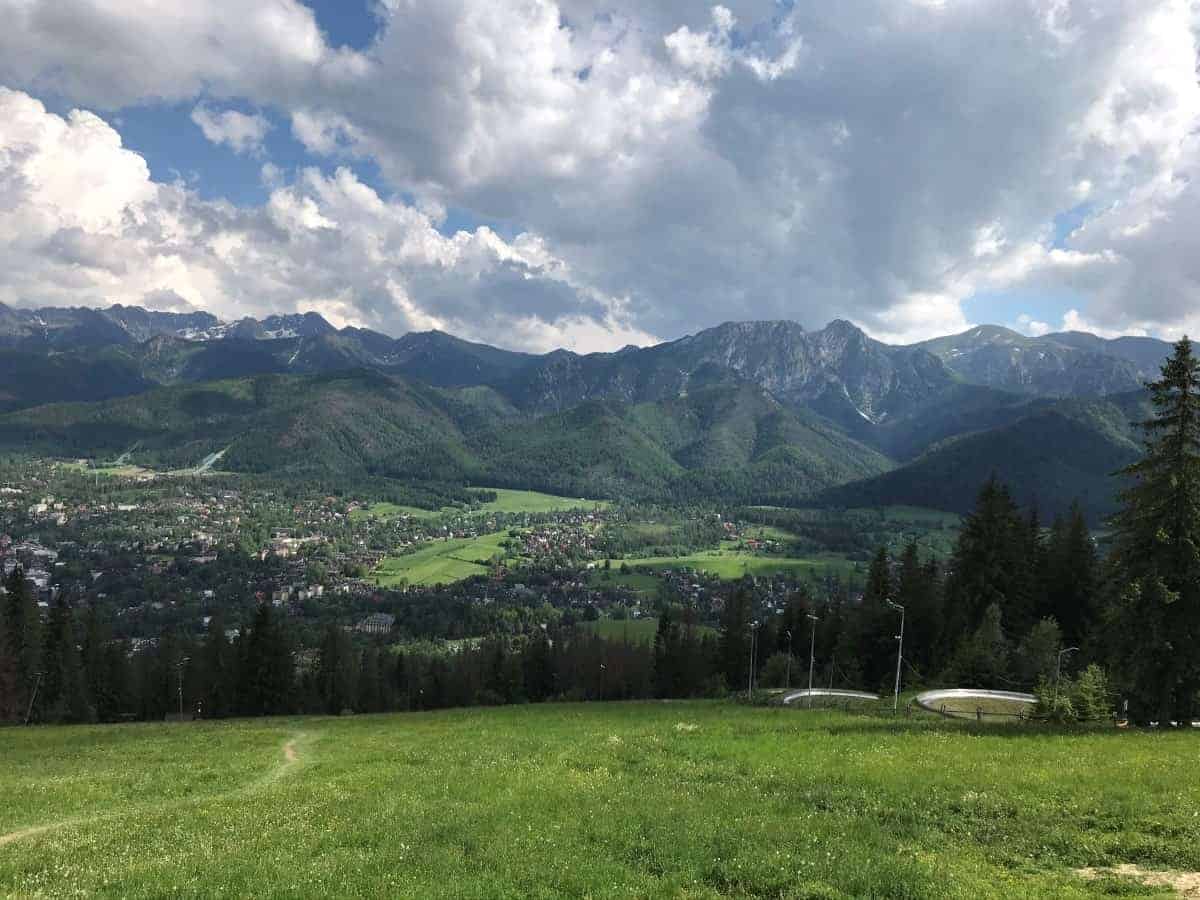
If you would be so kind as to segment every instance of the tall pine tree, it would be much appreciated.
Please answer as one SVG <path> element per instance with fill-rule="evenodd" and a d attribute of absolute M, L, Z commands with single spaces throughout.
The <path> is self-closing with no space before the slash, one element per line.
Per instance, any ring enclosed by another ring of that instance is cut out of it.
<path fill-rule="evenodd" d="M 946 612 L 943 642 L 947 648 L 956 648 L 958 644 L 973 637 L 984 619 L 985 611 L 994 603 L 1006 619 L 1027 628 L 1033 623 L 1029 585 L 1031 541 L 1031 522 L 1022 518 L 1007 488 L 993 476 L 982 487 L 973 511 L 966 517 L 956 543 L 946 584 Z"/>
<path fill-rule="evenodd" d="M 720 619 L 720 652 L 721 664 L 729 689 L 737 691 L 748 685 L 749 671 L 750 634 L 752 610 L 752 594 L 749 585 L 742 583 L 726 598 Z"/>
<path fill-rule="evenodd" d="M 1126 689 L 1134 702 L 1136 718 L 1190 721 L 1200 683 L 1200 364 L 1187 337 L 1177 343 L 1158 380 L 1148 385 L 1155 415 L 1143 424 L 1146 451 L 1142 459 L 1122 472 L 1131 482 L 1121 494 L 1122 508 L 1112 521 L 1117 534 L 1113 560 L 1121 590 L 1114 617 L 1114 637 Z"/>
<path fill-rule="evenodd" d="M 84 683 L 83 669 L 75 633 L 73 612 L 65 596 L 60 595 L 54 602 L 45 636 L 43 667 L 45 671 L 43 705 L 48 720 L 60 722 L 88 722 L 94 715 Z"/>
<path fill-rule="evenodd" d="M 40 676 L 42 641 L 40 616 L 35 598 L 29 589 L 22 568 L 15 567 L 6 582 L 6 595 L 4 599 L 4 614 L 6 621 L 6 650 L 13 662 L 15 684 L 14 701 L 17 708 L 17 718 L 23 718 L 27 713 L 34 689 Z"/>
<path fill-rule="evenodd" d="M 1099 583 L 1097 554 L 1085 519 L 1079 505 L 1074 503 L 1067 519 L 1057 519 L 1051 529 L 1047 550 L 1046 581 L 1046 603 L 1042 613 L 1055 619 L 1062 631 L 1063 640 L 1069 645 L 1087 644 L 1097 624 Z"/>

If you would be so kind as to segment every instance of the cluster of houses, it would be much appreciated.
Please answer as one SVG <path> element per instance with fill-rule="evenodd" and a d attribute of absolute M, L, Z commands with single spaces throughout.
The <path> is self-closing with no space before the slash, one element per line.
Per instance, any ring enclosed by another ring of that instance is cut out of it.
<path fill-rule="evenodd" d="M 37 541 L 28 539 L 16 541 L 8 534 L 0 534 L 0 571 L 6 581 L 17 567 L 21 567 L 27 586 L 36 591 L 39 602 L 46 606 L 54 597 L 53 571 L 57 563 L 59 552 L 44 546 Z M 7 591 L 0 583 L 0 594 Z"/>

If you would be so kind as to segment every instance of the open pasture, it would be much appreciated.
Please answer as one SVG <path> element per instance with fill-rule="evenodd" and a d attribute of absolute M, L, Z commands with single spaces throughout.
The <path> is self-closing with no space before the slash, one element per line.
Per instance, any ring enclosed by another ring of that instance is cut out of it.
<path fill-rule="evenodd" d="M 607 501 L 557 496 L 534 491 L 505 489 L 491 489 L 497 494 L 497 499 L 481 505 L 480 510 L 510 513 L 542 513 L 568 511 L 577 509 L 590 510 L 608 507 Z"/>
<path fill-rule="evenodd" d="M 488 561 L 498 554 L 502 556 L 507 552 L 501 544 L 508 539 L 508 531 L 501 531 L 474 538 L 458 538 L 432 541 L 411 553 L 384 558 L 370 576 L 381 587 L 394 587 L 402 584 L 415 585 L 448 584 L 488 572 Z"/>
<path fill-rule="evenodd" d="M 360 519 L 369 517 L 386 519 L 401 516 L 419 519 L 430 519 L 445 515 L 466 511 L 510 513 L 547 513 L 582 509 L 589 510 L 607 507 L 607 501 L 563 497 L 534 491 L 505 489 L 487 489 L 496 492 L 496 499 L 471 508 L 450 506 L 435 510 L 384 502 L 379 502 L 354 510 L 351 518 Z"/>
<path fill-rule="evenodd" d="M 685 555 L 669 557 L 642 557 L 611 560 L 611 565 L 615 570 L 623 565 L 634 571 L 667 571 L 693 570 L 727 580 L 737 579 L 746 575 L 765 576 L 776 574 L 819 576 L 832 572 L 847 580 L 861 577 L 860 566 L 844 557 L 832 554 L 803 557 L 770 556 L 736 549 L 724 543 L 720 549 L 700 551 Z"/>
<path fill-rule="evenodd" d="M 53 727 L 0 730 L 0 894 L 23 896 L 380 895 L 415 897 L 778 897 L 1041 898 L 1165 894 L 1102 874 L 1119 865 L 1180 872 L 1200 871 L 1200 785 L 1193 776 L 1196 746 L 1192 733 L 1076 732 L 922 719 L 897 719 L 714 702 L 550 705 L 331 719 L 286 719 L 159 725 Z"/>

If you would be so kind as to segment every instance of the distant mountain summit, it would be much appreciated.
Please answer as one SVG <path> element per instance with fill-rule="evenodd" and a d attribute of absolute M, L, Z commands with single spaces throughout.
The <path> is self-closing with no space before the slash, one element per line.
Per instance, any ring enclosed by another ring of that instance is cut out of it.
<path fill-rule="evenodd" d="M 968 382 L 1038 396 L 1075 397 L 1113 395 L 1137 389 L 1155 375 L 1170 351 L 1168 343 L 1150 338 L 1127 337 L 1108 340 L 1089 334 L 1074 332 L 1029 337 L 1003 327 L 986 325 L 974 328 L 961 334 L 937 338 L 914 345 L 935 354 L 953 372 Z"/>
<path fill-rule="evenodd" d="M 178 465 L 229 446 L 226 464 L 249 471 L 305 470 L 541 488 L 578 495 L 753 503 L 920 504 L 961 511 L 970 507 L 974 485 L 994 471 L 1013 483 L 1018 496 L 1052 514 L 1079 497 L 1094 518 L 1111 509 L 1114 470 L 1136 459 L 1140 445 L 1132 422 L 1145 415 L 1143 383 L 1154 376 L 1171 348 L 1163 341 L 1069 333 L 1031 337 L 994 325 L 907 346 L 885 345 L 844 319 L 811 331 L 792 321 L 727 322 L 671 342 L 604 353 L 520 353 L 429 330 L 396 338 L 365 328 L 336 328 L 315 311 L 223 322 L 208 313 L 154 312 L 137 307 L 16 309 L 0 305 L 0 450 L 103 457 L 137 444 L 157 463 Z"/>
<path fill-rule="evenodd" d="M 794 321 L 728 322 L 677 340 L 646 348 L 628 347 L 614 353 L 578 354 L 563 350 L 541 355 L 507 351 L 433 330 L 394 338 L 365 328 L 336 328 L 315 311 L 223 322 L 207 312 L 160 312 L 129 306 L 23 309 L 0 305 L 0 347 L 39 352 L 68 352 L 110 347 L 134 347 L 158 336 L 193 342 L 260 341 L 251 369 L 266 371 L 322 371 L 363 365 L 403 373 L 437 385 L 503 384 L 527 406 L 546 411 L 601 397 L 635 400 L 676 395 L 693 386 L 738 379 L 761 386 L 788 402 L 815 403 L 838 418 L 850 413 L 877 424 L 945 386 L 949 379 L 1034 396 L 1069 397 L 1105 396 L 1135 390 L 1155 374 L 1170 350 L 1166 342 L 1144 337 L 1103 338 L 1077 331 L 1030 337 L 1000 326 L 986 325 L 904 347 L 873 340 L 849 321 L 835 320 L 819 331 L 809 331 Z M 276 342 L 315 342 L 302 349 Z M 244 352 L 235 354 L 243 367 L 249 364 Z M 227 375 L 247 374 L 236 366 Z"/>

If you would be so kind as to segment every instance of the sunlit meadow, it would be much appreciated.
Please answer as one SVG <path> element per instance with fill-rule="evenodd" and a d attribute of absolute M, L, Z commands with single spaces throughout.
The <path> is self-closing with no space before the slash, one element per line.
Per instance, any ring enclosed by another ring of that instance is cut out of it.
<path fill-rule="evenodd" d="M 0 893 L 11 895 L 381 895 L 427 897 L 717 897 L 1055 897 L 1153 893 L 1153 889 L 1112 878 L 1085 880 L 1075 870 L 1129 863 L 1179 871 L 1200 870 L 1200 744 L 1191 733 L 1071 732 L 703 702 L 553 705 L 366 717 L 0 730 Z"/>

